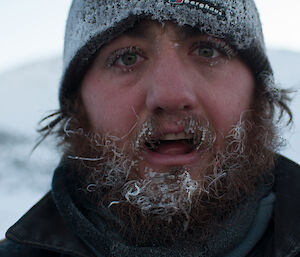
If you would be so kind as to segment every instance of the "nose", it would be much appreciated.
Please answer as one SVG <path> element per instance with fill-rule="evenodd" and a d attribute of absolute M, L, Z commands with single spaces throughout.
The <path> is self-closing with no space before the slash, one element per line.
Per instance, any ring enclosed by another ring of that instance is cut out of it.
<path fill-rule="evenodd" d="M 194 109 L 197 103 L 195 91 L 195 85 L 192 81 L 196 82 L 190 76 L 191 74 L 185 66 L 183 60 L 173 51 L 168 51 L 161 55 L 159 59 L 153 64 L 149 80 L 146 104 L 149 111 L 153 112 L 167 112 L 186 111 L 190 111 Z"/>

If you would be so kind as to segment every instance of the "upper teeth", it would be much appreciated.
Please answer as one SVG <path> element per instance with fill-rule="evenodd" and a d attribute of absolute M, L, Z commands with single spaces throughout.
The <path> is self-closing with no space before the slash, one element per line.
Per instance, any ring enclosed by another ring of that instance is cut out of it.
<path fill-rule="evenodd" d="M 179 133 L 170 133 L 166 134 L 159 139 L 162 140 L 179 140 L 192 139 L 193 137 L 193 135 L 192 134 L 188 134 L 188 136 L 185 132 L 181 132 Z"/>

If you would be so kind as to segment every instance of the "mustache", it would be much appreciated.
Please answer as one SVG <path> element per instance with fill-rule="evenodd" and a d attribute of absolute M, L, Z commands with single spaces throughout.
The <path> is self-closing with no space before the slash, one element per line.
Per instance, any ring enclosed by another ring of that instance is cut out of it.
<path fill-rule="evenodd" d="M 75 119 L 70 119 L 64 128 L 66 136 L 72 138 L 77 142 L 81 142 L 80 146 L 74 154 L 70 154 L 68 158 L 81 163 L 82 167 L 93 171 L 91 181 L 97 181 L 97 185 L 94 185 L 90 188 L 98 187 L 115 188 L 119 188 L 123 186 L 125 181 L 132 179 L 133 174 L 132 170 L 137 169 L 138 161 L 142 159 L 142 152 L 149 148 L 154 150 L 159 146 L 161 137 L 167 130 L 171 126 L 180 128 L 189 138 L 187 141 L 195 151 L 206 151 L 212 149 L 217 135 L 207 119 L 202 116 L 189 114 L 177 113 L 173 114 L 164 114 L 151 116 L 138 126 L 139 117 L 128 133 L 120 137 L 103 131 L 93 132 Z"/>
<path fill-rule="evenodd" d="M 180 114 L 165 115 L 155 115 L 150 118 L 143 123 L 137 131 L 133 137 L 131 145 L 132 149 L 137 153 L 139 153 L 147 148 L 155 151 L 161 143 L 168 141 L 165 136 L 170 133 L 170 127 L 175 128 L 179 131 L 182 140 L 184 140 L 191 146 L 198 151 L 199 150 L 211 150 L 216 139 L 216 134 L 210 123 L 207 119 L 202 116 L 189 114 L 191 115 L 179 113 Z"/>
<path fill-rule="evenodd" d="M 138 123 L 140 118 L 137 115 L 137 120 L 127 133 L 122 136 L 112 135 L 109 131 L 101 130 L 96 132 L 92 131 L 90 127 L 74 118 L 69 118 L 63 127 L 64 133 L 67 138 L 81 137 L 89 140 L 94 147 L 101 147 L 109 145 L 113 142 L 117 143 L 120 142 L 130 142 L 130 146 L 134 153 L 145 149 L 145 143 L 152 148 L 155 149 L 161 138 L 170 132 L 168 132 L 169 127 L 175 127 L 187 136 L 188 142 L 198 150 L 200 148 L 207 150 L 211 148 L 216 139 L 216 133 L 214 129 L 206 118 L 200 115 L 181 113 L 173 113 L 171 114 L 157 114 L 152 116 L 147 119 L 139 126 Z"/>

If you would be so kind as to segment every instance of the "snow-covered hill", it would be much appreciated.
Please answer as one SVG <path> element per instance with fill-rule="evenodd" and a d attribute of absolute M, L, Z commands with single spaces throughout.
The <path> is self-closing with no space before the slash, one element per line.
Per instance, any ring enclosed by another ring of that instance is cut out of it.
<path fill-rule="evenodd" d="M 60 58 L 55 58 L 41 62 L 29 64 L 23 67 L 19 67 L 3 74 L 0 74 L 0 94 L 1 98 L 0 105 L 0 238 L 4 237 L 5 230 L 11 225 L 27 210 L 46 192 L 50 189 L 51 175 L 59 159 L 59 155 L 54 149 L 55 142 L 48 141 L 40 146 L 36 151 L 32 152 L 38 136 L 36 129 L 38 121 L 47 114 L 49 110 L 56 110 L 58 105 L 57 95 L 61 66 Z"/>
<path fill-rule="evenodd" d="M 56 151 L 54 142 L 48 141 L 40 146 L 32 154 L 31 151 L 36 141 L 38 135 L 35 131 L 37 122 L 51 111 L 57 109 L 58 104 L 57 97 L 61 66 L 60 58 L 55 58 L 41 62 L 29 64 L 23 67 L 19 67 L 3 74 L 0 74 L 0 94 L 1 98 L 0 105 L 0 238 L 2 238 L 7 228 L 11 225 L 43 195 L 50 187 L 52 170 L 56 165 L 59 160 L 59 155 Z M 300 53 L 285 51 L 271 50 L 269 54 L 276 75 L 276 79 L 282 87 L 287 88 L 292 87 L 300 90 Z M 294 112 L 295 123 L 291 131 L 286 131 L 285 135 L 288 140 L 288 144 L 283 153 L 290 158 L 300 163 L 300 92 L 295 97 L 291 107 Z"/>
<path fill-rule="evenodd" d="M 290 106 L 293 112 L 294 120 L 294 125 L 288 130 L 284 130 L 285 134 L 284 136 L 287 140 L 287 146 L 283 149 L 282 153 L 286 156 L 300 164 L 300 161 L 300 102 L 300 53 L 283 50 L 272 50 L 268 52 L 274 71 L 276 83 L 282 88 L 297 90 L 299 91 L 293 94 L 293 100 Z"/>

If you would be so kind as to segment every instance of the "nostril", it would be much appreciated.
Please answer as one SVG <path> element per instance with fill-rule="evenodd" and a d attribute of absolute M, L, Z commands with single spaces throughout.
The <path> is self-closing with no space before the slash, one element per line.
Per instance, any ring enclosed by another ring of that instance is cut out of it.
<path fill-rule="evenodd" d="M 158 106 L 156 109 L 155 107 L 154 114 L 159 115 L 163 113 L 164 113 L 164 108 Z"/>
<path fill-rule="evenodd" d="M 158 115 L 164 113 L 174 112 L 181 111 L 179 112 L 184 111 L 189 111 L 193 108 L 189 105 L 185 104 L 180 104 L 180 105 L 176 107 L 177 106 L 171 106 L 173 107 L 167 106 L 158 106 L 154 109 L 154 113 Z"/>
<path fill-rule="evenodd" d="M 189 105 L 187 104 L 182 103 L 181 105 L 180 103 L 179 110 L 180 110 L 184 111 L 189 110 L 191 109 Z"/>

